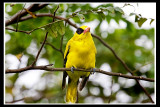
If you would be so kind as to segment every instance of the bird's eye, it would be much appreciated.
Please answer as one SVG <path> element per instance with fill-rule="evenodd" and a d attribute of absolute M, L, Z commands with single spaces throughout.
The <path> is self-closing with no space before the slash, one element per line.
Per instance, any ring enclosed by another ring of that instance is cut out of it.
<path fill-rule="evenodd" d="M 76 32 L 79 34 L 81 34 L 84 30 L 82 28 L 78 28 Z"/>

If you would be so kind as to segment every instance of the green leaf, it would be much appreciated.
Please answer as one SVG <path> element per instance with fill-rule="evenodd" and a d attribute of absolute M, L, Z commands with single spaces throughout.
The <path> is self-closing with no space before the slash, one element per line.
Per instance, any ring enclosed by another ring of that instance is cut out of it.
<path fill-rule="evenodd" d="M 106 9 L 112 13 L 114 13 L 114 8 L 110 6 L 106 8 Z"/>
<path fill-rule="evenodd" d="M 63 21 L 57 21 L 57 22 L 50 24 L 44 27 L 47 32 L 53 37 L 57 37 L 57 31 L 60 35 L 64 35 L 65 31 L 65 27 Z"/>
<path fill-rule="evenodd" d="M 104 21 L 105 17 L 105 16 L 103 12 L 97 12 L 101 17 Z"/>
<path fill-rule="evenodd" d="M 56 31 L 54 23 L 46 26 L 45 27 L 46 32 L 47 32 L 53 37 L 57 37 L 57 31 Z"/>
<path fill-rule="evenodd" d="M 73 16 L 77 15 L 77 13 L 72 13 L 72 17 Z"/>
<path fill-rule="evenodd" d="M 124 14 L 124 12 L 121 8 L 117 7 L 114 8 L 114 9 L 119 12 L 123 14 Z"/>
<path fill-rule="evenodd" d="M 98 8 L 95 8 L 91 10 L 87 10 L 90 12 L 97 12 L 98 10 Z"/>
<path fill-rule="evenodd" d="M 143 18 L 141 15 L 141 14 L 136 15 L 135 13 L 135 22 L 137 22 L 139 27 L 141 27 L 143 23 L 147 20 L 147 18 Z M 134 16 L 134 13 L 133 14 Z"/>
<path fill-rule="evenodd" d="M 9 78 L 13 83 L 16 81 L 19 76 L 19 74 L 17 73 L 15 74 Z"/>
<path fill-rule="evenodd" d="M 139 20 L 139 16 L 137 14 L 135 17 L 135 22 L 138 22 Z"/>
<path fill-rule="evenodd" d="M 86 14 L 93 11 L 90 10 L 86 11 L 85 10 L 81 10 L 78 12 L 78 16 L 80 14 Z"/>
<path fill-rule="evenodd" d="M 60 35 L 64 35 L 65 31 L 65 27 L 63 21 L 59 21 L 55 23 L 54 24 L 56 29 Z"/>
<path fill-rule="evenodd" d="M 129 16 L 136 15 L 136 13 L 130 13 Z"/>
<path fill-rule="evenodd" d="M 151 24 L 154 20 L 155 19 L 151 19 L 150 24 L 151 26 Z"/>
<path fill-rule="evenodd" d="M 78 17 L 81 19 L 79 20 L 84 20 L 85 18 L 83 14 L 78 14 Z"/>
<path fill-rule="evenodd" d="M 138 22 L 138 26 L 141 27 L 143 23 L 148 19 L 146 18 L 140 18 L 140 20 Z"/>

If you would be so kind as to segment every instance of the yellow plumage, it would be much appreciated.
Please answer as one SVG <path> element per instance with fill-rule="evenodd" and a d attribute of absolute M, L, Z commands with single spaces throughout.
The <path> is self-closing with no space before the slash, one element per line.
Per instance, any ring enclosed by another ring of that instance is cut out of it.
<path fill-rule="evenodd" d="M 96 61 L 95 57 L 96 53 L 96 49 L 90 32 L 89 33 L 90 29 L 88 26 L 81 26 L 74 35 L 68 42 L 66 46 L 66 49 L 64 54 L 64 58 L 66 62 L 65 63 L 65 67 L 68 68 L 74 67 L 77 68 L 81 68 L 88 69 L 95 68 L 95 61 Z M 77 88 L 80 76 L 81 77 L 89 77 L 90 73 L 91 72 L 86 72 L 74 71 L 74 73 L 70 71 L 66 71 L 66 72 L 69 77 L 68 87 L 66 95 L 66 102 L 68 102 L 75 103 L 77 100 Z"/>

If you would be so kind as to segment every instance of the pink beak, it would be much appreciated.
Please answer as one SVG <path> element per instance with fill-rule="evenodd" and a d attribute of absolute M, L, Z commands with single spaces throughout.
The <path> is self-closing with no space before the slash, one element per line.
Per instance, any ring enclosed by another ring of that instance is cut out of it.
<path fill-rule="evenodd" d="M 90 27 L 87 27 L 84 31 L 83 33 L 85 34 L 86 32 L 90 32 Z"/>

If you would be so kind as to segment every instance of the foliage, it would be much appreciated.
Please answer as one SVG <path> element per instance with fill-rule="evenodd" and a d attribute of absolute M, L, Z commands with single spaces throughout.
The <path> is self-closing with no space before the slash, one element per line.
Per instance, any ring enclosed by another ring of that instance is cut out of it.
<path fill-rule="evenodd" d="M 89 3 L 60 3 L 59 6 L 60 6 L 55 15 L 67 18 L 77 25 L 79 26 L 84 24 L 95 23 L 95 28 L 93 33 L 99 36 L 107 43 L 111 46 L 122 60 L 134 71 L 134 75 L 141 76 L 141 75 L 145 76 L 149 78 L 154 78 L 154 28 L 146 29 L 136 28 L 134 24 L 125 18 L 123 10 L 120 7 L 116 7 L 112 4 L 102 4 L 96 7 L 92 7 Z M 50 34 L 47 39 L 47 42 L 59 49 L 61 46 L 61 38 L 64 34 L 62 48 L 63 53 L 67 42 L 73 35 L 74 31 L 72 26 L 68 24 L 64 25 L 64 21 L 60 21 L 56 18 L 56 22 L 47 26 L 38 29 L 34 31 L 29 35 L 25 33 L 21 32 L 14 32 L 9 30 L 5 30 L 5 36 L 9 35 L 10 39 L 5 43 L 5 55 L 12 55 L 16 56 L 23 53 L 22 59 L 24 56 L 28 57 L 27 62 L 23 64 L 26 66 L 34 62 L 35 55 L 40 47 L 44 39 L 47 30 Z M 6 74 L 5 95 L 10 95 L 15 100 L 22 99 L 26 103 L 64 103 L 65 91 L 61 89 L 62 72 L 45 72 L 41 74 L 39 82 L 32 87 L 30 87 L 23 85 L 17 85 L 16 81 L 19 81 L 19 78 L 27 73 L 28 71 L 23 73 L 10 75 Z M 104 75 L 102 74 L 94 74 L 89 81 L 84 90 L 85 91 L 80 92 L 79 99 L 79 103 L 97 103 L 96 100 L 105 103 L 108 103 L 109 99 L 112 101 L 109 103 L 124 103 L 120 101 L 117 95 L 121 92 L 123 92 L 132 99 L 125 103 L 135 103 L 137 102 L 142 103 L 146 101 L 150 102 L 147 97 L 137 83 L 131 85 L 127 85 L 128 78 L 124 80 L 127 81 L 122 83 L 122 79 L 119 77 L 112 77 L 112 83 L 110 79 L 110 81 L 102 84 L 97 81 L 95 77 Z M 103 64 L 109 64 L 112 72 L 116 72 L 125 74 L 129 74 L 124 68 L 120 62 L 116 59 L 111 51 L 105 47 L 95 38 L 93 38 L 97 49 L 96 62 L 96 68 L 101 68 Z M 49 64 L 54 64 L 54 67 L 63 67 L 63 57 L 60 52 L 54 49 L 50 45 L 45 45 L 44 50 L 41 54 L 40 59 L 44 59 L 48 61 Z M 18 30 L 29 31 L 48 24 L 52 22 L 52 17 L 36 17 L 31 19 L 18 23 Z M 10 6 L 10 4 L 5 4 L 5 11 L 8 15 L 7 17 L 8 19 L 23 8 L 24 4 L 15 4 L 14 6 Z M 53 14 L 58 4 L 49 4 L 49 5 L 38 11 L 32 13 L 32 14 L 43 13 L 51 13 Z M 143 26 L 142 25 L 147 19 L 142 17 L 135 14 L 130 14 L 135 16 L 135 22 L 138 22 L 139 27 Z M 119 27 L 121 22 L 125 23 L 127 27 L 118 29 L 112 28 L 109 29 L 110 25 L 115 21 Z M 151 84 L 145 86 L 146 90 L 151 94 L 154 94 L 154 84 L 149 82 L 145 84 Z M 110 83 L 110 86 L 119 86 L 114 89 L 114 87 L 106 87 L 105 83 Z M 16 29 L 17 23 L 13 24 L 8 26 Z M 106 29 L 101 30 L 104 23 L 108 23 L 105 26 Z M 99 91 L 98 95 L 94 93 L 94 89 Z M 113 93 L 106 94 L 106 89 Z M 6 60 L 6 68 L 9 66 Z M 19 62 L 19 67 L 23 63 Z M 151 23 L 155 20 L 153 18 L 150 23 Z M 8 8 L 11 8 L 11 11 L 8 11 Z M 36 94 L 31 95 L 32 92 Z M 110 78 L 107 75 L 106 78 Z M 150 43 L 148 47 L 148 42 Z M 93 78 L 95 79 L 93 82 Z M 13 91 L 18 90 L 20 91 Z"/>

